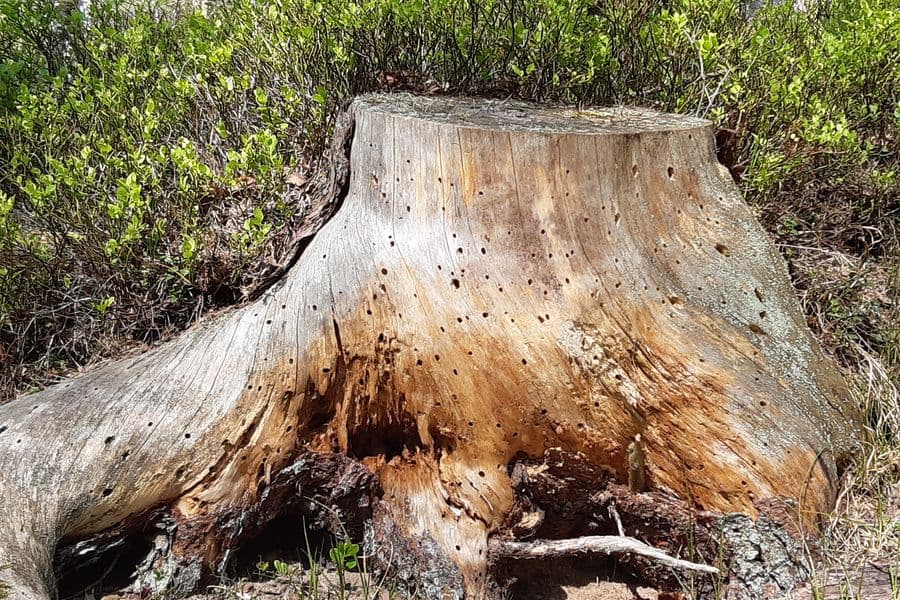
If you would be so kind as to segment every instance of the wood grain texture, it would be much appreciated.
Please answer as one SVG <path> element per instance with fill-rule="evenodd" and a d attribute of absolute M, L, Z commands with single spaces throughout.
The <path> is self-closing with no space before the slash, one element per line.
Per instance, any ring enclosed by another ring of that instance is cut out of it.
<path fill-rule="evenodd" d="M 178 523 L 177 555 L 215 569 L 241 537 L 240 516 L 258 503 L 277 475 L 310 452 L 344 454 L 365 464 L 380 480 L 383 508 L 399 535 L 430 542 L 457 568 L 471 596 L 484 588 L 488 534 L 500 527 L 515 500 L 507 468 L 516 455 L 542 456 L 549 447 L 579 452 L 617 481 L 628 482 L 627 447 L 640 434 L 645 486 L 689 498 L 704 510 L 755 514 L 754 501 L 776 496 L 797 497 L 808 525 L 833 505 L 840 466 L 860 434 L 860 422 L 843 382 L 808 331 L 783 263 L 715 156 L 710 122 L 634 109 L 580 111 L 476 100 L 370 95 L 356 100 L 349 189 L 338 213 L 318 232 L 284 278 L 254 304 L 206 320 L 166 345 L 0 406 L 0 564 L 17 600 L 45 599 L 52 595 L 52 553 L 60 540 L 89 536 L 163 506 Z"/>

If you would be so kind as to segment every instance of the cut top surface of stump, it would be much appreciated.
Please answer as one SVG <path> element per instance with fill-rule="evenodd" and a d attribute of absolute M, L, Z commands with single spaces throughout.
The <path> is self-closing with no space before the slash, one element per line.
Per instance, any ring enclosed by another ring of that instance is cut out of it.
<path fill-rule="evenodd" d="M 649 132 L 681 131 L 711 127 L 712 123 L 708 120 L 686 115 L 658 112 L 650 109 L 620 106 L 603 108 L 548 107 L 522 101 L 434 96 L 414 96 L 406 94 L 371 94 L 358 99 L 353 104 L 358 111 L 378 112 L 432 122 L 487 130 L 585 134 L 637 134 Z"/>

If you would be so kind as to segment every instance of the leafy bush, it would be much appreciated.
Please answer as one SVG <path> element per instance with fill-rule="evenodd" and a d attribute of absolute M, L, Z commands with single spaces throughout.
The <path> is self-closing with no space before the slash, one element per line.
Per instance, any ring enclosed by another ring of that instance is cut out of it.
<path fill-rule="evenodd" d="M 736 1 L 702 0 L 482 0 L 233 0 L 205 10 L 172 4 L 119 5 L 111 0 L 94 1 L 85 15 L 70 5 L 37 0 L 0 0 L 0 349 L 0 382 L 7 396 L 97 356 L 116 354 L 126 343 L 154 341 L 210 308 L 240 301 L 303 207 L 303 190 L 294 185 L 312 177 L 335 114 L 356 93 L 379 89 L 508 96 L 547 102 L 637 104 L 709 117 L 719 126 L 719 153 L 786 250 L 816 326 L 843 344 L 858 343 L 898 364 L 898 335 L 884 315 L 900 289 L 897 270 L 898 167 L 900 12 L 891 0 L 835 0 L 808 14 L 772 6 L 746 21 Z M 873 295 L 816 274 L 819 263 L 803 253 L 808 246 L 839 253 L 877 280 L 880 292 Z"/>

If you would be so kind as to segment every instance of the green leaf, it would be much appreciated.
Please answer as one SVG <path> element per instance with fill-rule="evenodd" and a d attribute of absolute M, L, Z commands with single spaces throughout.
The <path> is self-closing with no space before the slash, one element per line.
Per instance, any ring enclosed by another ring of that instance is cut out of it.
<path fill-rule="evenodd" d="M 320 85 L 316 87 L 315 92 L 312 98 L 314 102 L 315 102 L 321 106 L 325 106 L 326 102 L 326 91 L 324 86 Z"/>
<path fill-rule="evenodd" d="M 188 262 L 192 262 L 196 256 L 198 248 L 198 244 L 195 238 L 189 235 L 185 235 L 182 240 L 181 255 Z"/>

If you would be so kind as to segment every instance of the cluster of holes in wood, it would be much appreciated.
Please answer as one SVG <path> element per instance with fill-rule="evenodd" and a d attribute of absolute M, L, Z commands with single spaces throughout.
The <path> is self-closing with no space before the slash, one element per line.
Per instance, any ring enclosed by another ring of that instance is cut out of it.
<path fill-rule="evenodd" d="M 715 250 L 725 257 L 730 256 L 730 249 L 724 244 L 719 243 L 715 245 Z M 674 179 L 675 173 L 675 168 L 669 165 L 666 169 L 666 174 L 669 179 Z M 454 276 L 450 281 L 451 286 L 455 289 L 460 289 L 460 279 Z M 614 224 L 618 226 L 621 219 L 621 215 L 617 210 L 613 218 Z M 632 164 L 632 172 L 636 178 L 639 174 L 640 170 L 638 164 Z M 719 225 L 719 221 L 707 216 L 706 221 Z M 565 258 L 574 257 L 575 251 L 564 254 Z M 750 328 L 754 333 L 758 333 L 758 326 L 751 326 Z M 464 251 L 462 247 L 457 247 L 457 254 L 463 254 Z M 612 238 L 612 230 L 608 228 L 606 232 L 608 237 Z M 687 195 L 689 200 L 693 200 L 693 193 L 688 191 Z M 547 255 L 548 259 L 553 259 L 554 254 L 550 251 Z M 480 252 L 485 255 L 487 251 L 485 247 L 481 247 Z M 391 246 L 394 247 L 395 243 L 391 236 L 389 236 Z M 377 184 L 378 180 L 377 176 L 373 174 L 373 182 Z M 674 262 L 680 266 L 681 260 L 677 257 Z M 484 191 L 480 190 L 476 193 L 480 196 L 484 196 Z M 676 207 L 677 215 L 682 213 L 681 208 Z M 621 282 L 616 282 L 615 287 L 620 288 L 622 284 Z M 540 233 L 546 236 L 546 229 L 541 229 Z M 583 217 L 583 222 L 588 222 L 590 217 Z M 687 244 L 682 244 L 682 250 L 687 250 Z M 536 258 L 538 253 L 532 253 L 530 258 Z M 443 178 L 438 176 L 437 181 L 443 183 Z M 702 213 L 704 206 L 700 203 L 699 208 Z M 570 175 L 570 169 L 565 170 L 566 175 Z M 606 210 L 606 205 L 602 204 L 601 210 Z M 503 292 L 502 286 L 498 286 L 498 291 Z M 449 182 L 450 187 L 454 187 L 455 183 Z M 508 230 L 507 235 L 512 235 L 512 230 Z M 615 263 L 619 263 L 619 258 L 614 258 Z M 484 279 L 489 280 L 490 276 L 486 274 Z M 659 248 L 655 247 L 653 252 L 658 252 Z M 386 197 L 386 192 L 382 192 L 382 197 Z M 719 202 L 723 200 L 723 196 L 719 196 Z M 386 270 L 382 268 L 382 273 L 386 275 Z M 546 297 L 549 293 L 546 289 L 544 293 Z M 366 313 L 372 315 L 371 308 Z M 666 248 L 667 244 L 663 242 L 662 247 Z M 378 147 L 370 143 L 369 147 Z M 410 160 L 406 158 L 406 163 L 410 164 Z M 410 211 L 411 207 L 407 205 L 407 211 Z M 451 237 L 455 238 L 458 236 L 454 233 Z M 702 246 L 702 242 L 698 242 L 698 247 Z M 687 137 L 692 140 L 692 134 Z M 638 191 L 635 196 L 641 196 Z M 702 285 L 697 291 L 702 291 Z M 441 208 L 446 211 L 446 206 Z M 568 191 L 564 195 L 569 196 Z M 438 270 L 442 269 L 438 264 Z M 381 290 L 385 291 L 384 285 Z M 395 178 L 397 182 L 400 178 Z M 644 286 L 645 291 L 648 286 Z M 723 299 L 722 304 L 726 303 Z"/>
<path fill-rule="evenodd" d="M 450 287 L 456 290 L 461 289 L 461 278 L 464 277 L 465 269 L 461 269 L 461 273 L 457 275 L 451 270 Z M 718 243 L 713 246 L 719 254 L 728 257 L 732 253 L 726 244 Z M 668 302 L 673 305 L 682 304 L 682 299 L 675 294 L 662 297 L 662 303 Z M 757 325 L 752 323 L 747 326 L 753 332 L 759 334 L 766 333 Z M 539 322 L 543 323 L 550 320 L 550 314 L 536 315 Z M 621 215 L 617 210 L 612 218 L 617 226 L 621 219 Z M 670 179 L 674 178 L 675 170 L 671 166 L 666 169 L 667 174 Z M 576 252 L 572 250 L 564 253 L 564 258 L 575 258 Z M 486 246 L 481 246 L 477 250 L 483 255 L 487 255 L 487 250 Z M 456 248 L 456 254 L 463 255 L 466 251 L 460 246 Z M 379 272 L 384 276 L 388 275 L 387 267 L 382 267 Z M 466 316 L 457 318 L 457 322 L 462 323 L 470 318 Z M 638 165 L 633 165 L 633 171 L 636 177 L 639 173 Z M 550 286 L 542 291 L 544 296 L 548 296 L 550 292 Z M 622 285 L 622 281 L 616 281 L 614 287 L 618 290 Z M 498 284 L 497 289 L 500 294 L 504 292 L 504 287 Z M 534 282 L 533 278 L 528 278 L 527 286 L 532 286 Z M 759 317 L 766 318 L 766 311 L 759 311 Z M 539 233 L 543 236 L 547 235 L 547 229 L 541 229 Z M 391 234 L 388 239 L 392 247 L 395 243 Z M 383 293 L 387 291 L 385 284 L 379 284 Z M 664 249 L 668 247 L 667 242 L 662 242 L 660 246 Z M 372 315 L 372 308 L 367 308 L 366 315 Z M 481 317 L 486 318 L 490 316 L 488 312 L 483 312 Z M 310 306 L 313 311 L 317 310 L 318 306 L 314 304 Z M 548 259 L 552 259 L 554 255 L 552 252 L 547 254 Z M 373 173 L 373 181 L 377 184 L 378 178 Z M 484 279 L 489 281 L 490 275 L 485 273 Z M 569 278 L 564 278 L 565 285 L 570 283 Z M 583 217 L 583 222 L 588 222 L 590 217 Z M 682 243 L 682 250 L 687 250 L 687 245 Z M 537 258 L 537 253 L 531 253 L 531 258 Z M 620 259 L 616 256 L 613 261 L 618 264 Z M 675 264 L 681 264 L 680 259 L 675 258 Z M 646 292 L 650 288 L 644 284 L 643 288 Z M 377 294 L 373 294 L 373 301 L 377 301 Z M 600 279 L 595 277 L 595 283 L 600 284 Z M 703 291 L 703 286 L 698 286 L 697 291 Z M 515 323 L 515 317 L 510 317 L 510 322 Z M 607 234 L 611 236 L 613 231 L 607 229 Z M 606 205 L 602 204 L 601 210 L 606 210 Z M 660 247 L 654 247 L 654 252 L 658 252 Z M 702 212 L 704 208 L 702 204 L 698 206 Z M 438 264 L 437 269 L 442 271 L 442 266 Z M 272 320 L 268 319 L 265 324 L 271 324 Z M 527 364 L 527 359 L 522 359 L 523 364 Z M 478 195 L 484 195 L 484 191 L 479 191 Z M 655 287 L 656 291 L 660 293 L 660 287 Z M 453 233 L 452 237 L 457 239 L 457 234 Z M 726 304 L 726 300 L 722 298 L 721 303 Z M 330 369 L 326 368 L 322 371 L 327 373 Z M 688 197 L 692 199 L 693 195 L 689 192 Z M 445 328 L 441 326 L 441 331 L 446 332 Z M 327 255 L 323 254 L 321 258 L 325 259 Z M 403 314 L 397 313 L 401 319 Z M 507 234 L 512 235 L 511 229 Z M 712 220 L 707 216 L 707 221 Z M 286 309 L 286 304 L 281 306 Z M 450 186 L 455 185 L 451 181 Z M 508 316 L 507 311 L 503 314 Z M 567 168 L 566 173 L 570 173 Z M 678 212 L 682 212 L 679 207 Z"/>
<path fill-rule="evenodd" d="M 464 275 L 466 270 L 462 268 L 458 277 L 454 271 L 450 271 L 450 287 L 457 291 L 461 288 L 461 279 Z M 724 244 L 718 243 L 713 246 L 717 252 L 727 258 L 731 255 L 730 249 Z M 660 299 L 662 303 L 668 302 L 674 305 L 683 303 L 678 295 L 669 295 Z M 765 333 L 758 325 L 751 323 L 747 327 L 753 332 L 759 334 Z M 574 258 L 576 254 L 574 249 L 564 253 L 566 259 Z M 549 315 L 538 315 L 538 320 L 542 323 L 550 319 Z M 456 253 L 460 255 L 466 254 L 462 246 L 456 248 Z M 382 267 L 379 272 L 384 276 L 388 275 L 387 267 Z M 550 296 L 550 286 L 542 291 L 543 296 Z M 482 255 L 487 254 L 487 247 L 481 246 L 479 250 Z M 615 281 L 614 288 L 619 289 L 622 285 L 622 281 Z M 530 287 L 534 282 L 534 278 L 528 278 L 526 283 Z M 470 317 L 457 317 L 457 322 L 461 323 Z M 766 311 L 759 311 L 759 316 L 764 319 L 767 315 Z M 504 287 L 498 284 L 497 289 L 499 293 L 504 293 Z M 540 235 L 547 235 L 547 229 L 540 229 Z M 664 241 L 660 244 L 663 249 L 668 248 L 668 244 Z M 366 315 L 373 315 L 372 308 L 367 308 Z M 567 276 L 563 281 L 566 285 L 572 283 Z M 443 265 L 437 264 L 437 271 L 443 271 Z M 600 278 L 594 278 L 594 284 L 601 284 Z M 727 300 L 723 298 L 719 301 L 723 305 L 727 305 Z M 380 284 L 380 289 L 386 293 L 385 284 Z M 618 265 L 621 259 L 614 257 L 614 263 Z M 490 280 L 490 274 L 484 274 L 484 280 Z M 649 290 L 649 286 L 645 284 L 642 288 L 645 292 Z M 687 250 L 687 244 L 682 243 L 682 250 Z M 654 253 L 659 252 L 659 246 L 654 246 Z M 452 232 L 451 237 L 456 240 L 457 234 Z M 537 258 L 537 253 L 531 253 L 531 258 Z M 703 291 L 703 286 L 697 286 L 697 291 Z M 444 334 L 447 330 L 442 326 L 440 330 Z M 660 287 L 655 287 L 655 292 L 660 293 Z M 675 259 L 676 264 L 681 265 L 680 259 Z M 552 258 L 554 253 L 549 253 L 547 258 Z M 489 313 L 482 313 L 483 317 L 487 318 Z M 584 217 L 583 221 L 588 222 L 589 217 Z M 697 241 L 697 245 L 702 247 L 702 242 Z M 515 318 L 511 317 L 510 321 L 514 324 Z M 373 300 L 377 300 L 377 294 L 373 296 Z M 398 317 L 402 318 L 402 314 L 398 312 Z M 616 221 L 620 215 L 616 213 Z M 675 317 L 674 312 L 669 315 Z M 394 236 L 388 236 L 389 240 Z M 393 239 L 389 242 L 393 245 Z M 317 307 L 313 305 L 313 311 Z M 503 315 L 509 315 L 505 311 Z M 605 210 L 605 205 L 601 208 Z M 511 286 L 515 282 L 510 282 Z M 757 294 L 761 301 L 761 297 Z"/>
<path fill-rule="evenodd" d="M 462 274 L 458 277 L 453 271 L 449 272 L 454 276 L 450 280 L 450 285 L 453 289 L 457 290 L 461 288 L 461 283 L 460 278 L 464 276 L 465 269 L 462 269 Z M 714 245 L 715 250 L 721 255 L 727 257 L 731 255 L 730 249 L 724 244 L 719 243 Z M 667 301 L 674 305 L 682 303 L 682 299 L 677 296 L 673 295 L 664 299 L 663 302 Z M 550 319 L 550 314 L 538 315 L 538 320 L 542 323 Z M 764 301 L 762 294 L 758 289 L 754 289 L 754 292 L 760 302 Z M 464 317 L 457 317 L 457 322 L 462 323 L 469 319 L 469 315 Z M 456 253 L 461 255 L 465 252 L 463 247 L 457 247 Z M 425 363 L 419 357 L 416 361 L 416 365 L 420 367 Z M 480 253 L 483 255 L 487 254 L 487 248 L 480 246 Z M 439 354 L 434 354 L 434 362 L 440 362 L 441 358 Z M 758 332 L 762 330 L 756 326 L 751 324 L 751 330 Z M 565 253 L 566 258 L 575 256 L 574 250 L 569 253 Z M 618 223 L 620 217 L 619 213 L 615 213 L 614 222 Z M 533 278 L 527 280 L 527 286 L 532 286 L 534 282 Z M 529 361 L 525 358 L 521 358 L 522 365 L 527 365 Z M 387 275 L 388 272 L 386 268 L 381 268 L 382 275 Z M 702 470 L 706 467 L 702 464 L 696 466 L 697 470 Z M 766 407 L 767 402 L 765 401 L 760 401 L 760 406 Z M 489 314 L 486 312 L 482 313 L 482 318 L 487 318 Z M 540 230 L 541 235 L 546 235 L 547 231 L 544 229 Z M 472 421 L 468 422 L 469 427 L 474 427 L 475 423 Z M 766 317 L 765 311 L 761 311 L 759 316 Z M 498 285 L 498 291 L 503 293 L 503 287 Z M 457 369 L 452 369 L 453 375 L 458 375 Z M 444 270 L 442 266 L 438 264 L 437 268 L 439 271 Z M 583 428 L 586 426 L 582 423 L 578 423 L 578 427 Z M 584 223 L 589 221 L 589 217 L 583 217 Z M 490 280 L 490 275 L 486 274 L 484 276 L 486 280 Z M 599 402 L 594 402 L 595 408 L 600 406 Z M 499 428 L 503 427 L 500 422 L 495 425 Z M 615 287 L 619 288 L 622 282 L 618 282 Z M 565 281 L 566 284 L 571 283 L 567 277 Z M 741 481 L 742 485 L 747 486 L 746 481 Z M 702 286 L 697 286 L 699 291 L 703 290 Z M 457 238 L 457 234 L 452 234 L 453 239 Z M 547 257 L 552 258 L 554 254 L 550 253 Z M 532 258 L 536 258 L 536 253 L 532 253 Z M 445 333 L 445 328 L 441 326 L 441 331 Z M 473 355 L 472 351 L 468 351 L 469 356 Z M 484 476 L 483 472 L 479 472 L 479 476 Z M 393 239 L 390 242 L 393 247 L 394 244 Z M 599 279 L 595 279 L 595 283 L 599 283 Z M 511 318 L 511 322 L 515 322 L 515 318 Z M 672 176 L 674 172 L 670 171 L 669 175 Z M 645 291 L 648 289 L 647 286 L 643 286 Z M 541 413 L 546 414 L 546 408 Z M 605 204 L 601 209 L 606 210 Z M 699 209 L 704 210 L 701 204 Z M 656 291 L 659 292 L 660 290 L 657 286 Z M 755 379 L 759 381 L 758 375 Z M 708 217 L 707 221 L 712 221 Z M 506 232 L 511 235 L 511 231 Z M 665 242 L 662 247 L 666 247 Z M 546 290 L 543 295 L 547 295 Z M 367 311 L 370 315 L 372 311 Z M 414 350 L 418 353 L 418 348 Z M 754 356 L 759 353 L 754 352 Z M 512 435 L 517 436 L 517 432 Z M 687 249 L 685 245 L 683 249 Z M 614 262 L 618 262 L 617 258 Z M 689 470 L 692 467 L 688 466 Z"/>
<path fill-rule="evenodd" d="M 730 250 L 725 244 L 715 244 L 715 250 L 724 256 L 730 256 Z M 451 287 L 455 289 L 460 289 L 460 279 L 454 276 L 451 280 Z M 681 303 L 681 299 L 676 296 L 669 296 L 667 299 L 672 305 Z M 538 320 L 542 323 L 550 319 L 550 314 L 537 315 Z M 750 329 L 756 333 L 764 333 L 761 328 L 754 324 L 750 324 Z M 753 290 L 760 302 L 764 301 L 763 294 L 757 289 Z M 109 445 L 115 440 L 114 436 L 108 436 L 105 441 L 105 445 Z M 667 173 L 670 179 L 674 176 L 674 169 L 668 166 Z M 617 211 L 614 216 L 614 221 L 617 225 L 621 217 Z M 105 488 L 102 495 L 106 496 L 112 493 L 112 489 Z M 574 250 L 565 254 L 566 258 L 575 257 Z M 479 251 L 484 256 L 487 252 L 487 248 L 482 246 Z M 385 268 L 381 268 L 381 275 L 387 275 L 389 271 Z M 463 247 L 457 247 L 457 254 L 464 254 Z M 4 426 L 0 426 L 0 434 L 6 431 L 8 427 Z M 527 365 L 529 361 L 525 358 L 521 358 L 522 365 Z M 765 319 L 766 312 L 760 310 L 759 316 Z M 483 311 L 482 318 L 489 318 L 489 313 Z M 191 434 L 186 432 L 184 435 L 185 439 L 191 439 Z M 533 283 L 533 279 L 529 278 L 526 285 L 531 286 Z M 637 165 L 634 165 L 634 173 L 636 177 L 638 173 Z M 418 359 L 416 363 L 418 366 L 422 366 L 422 360 Z M 311 307 L 313 311 L 317 311 L 317 307 L 314 303 Z M 436 362 L 440 360 L 440 356 L 436 354 L 434 356 Z M 503 287 L 498 285 L 498 291 L 503 293 Z M 760 401 L 760 406 L 766 406 L 766 401 Z M 539 232 L 543 235 L 546 235 L 546 230 L 543 229 Z M 621 286 L 621 282 L 616 282 L 615 287 L 617 288 Z M 463 318 L 461 317 L 457 318 L 457 322 L 463 322 Z M 261 391 L 263 386 L 257 386 L 257 391 Z M 149 422 L 147 427 L 152 427 L 154 422 Z M 268 319 L 265 324 L 271 324 L 272 320 Z M 590 218 L 584 217 L 584 222 L 588 222 Z M 549 252 L 548 258 L 553 258 L 553 254 Z M 126 451 L 122 458 L 127 458 L 128 454 Z M 543 293 L 545 296 L 549 293 L 545 289 Z M 323 372 L 327 372 L 330 370 L 324 367 Z M 497 423 L 497 428 L 502 427 L 501 423 Z M 607 234 L 611 236 L 611 231 L 607 229 Z M 602 205 L 602 210 L 606 209 L 606 205 Z M 286 305 L 282 304 L 282 309 L 286 309 Z M 247 387 L 252 390 L 253 386 L 252 384 Z M 391 239 L 391 245 L 394 246 L 394 241 Z M 508 231 L 508 235 L 512 235 L 512 231 Z M 532 258 L 536 258 L 536 254 L 532 254 Z M 485 275 L 485 279 L 489 279 L 489 275 Z M 595 283 L 599 283 L 599 279 L 595 279 Z M 511 318 L 511 322 L 515 322 L 515 318 Z M 473 422 L 469 422 L 469 426 L 473 426 Z M 703 209 L 703 205 L 700 205 L 701 212 Z M 474 353 L 467 351 L 470 356 Z M 479 191 L 479 195 L 483 195 L 483 192 Z M 702 291 L 702 286 L 697 289 Z M 666 247 L 665 242 L 661 246 Z M 568 278 L 564 282 L 569 283 Z M 371 310 L 369 310 L 367 314 L 371 314 Z M 293 358 L 289 361 L 293 364 Z M 454 374 L 458 373 L 454 368 Z M 438 268 L 440 271 L 441 267 L 439 264 Z M 718 225 L 718 220 L 714 222 Z M 323 255 L 323 260 L 327 255 Z M 659 287 L 655 289 L 659 292 Z M 468 320 L 468 315 L 464 318 Z M 708 216 L 707 221 L 711 220 Z M 452 235 L 455 239 L 456 234 Z M 21 442 L 20 438 L 17 443 Z M 543 413 L 547 413 L 544 409 Z M 699 468 L 703 468 L 701 464 Z M 645 285 L 645 290 L 647 289 Z"/>

